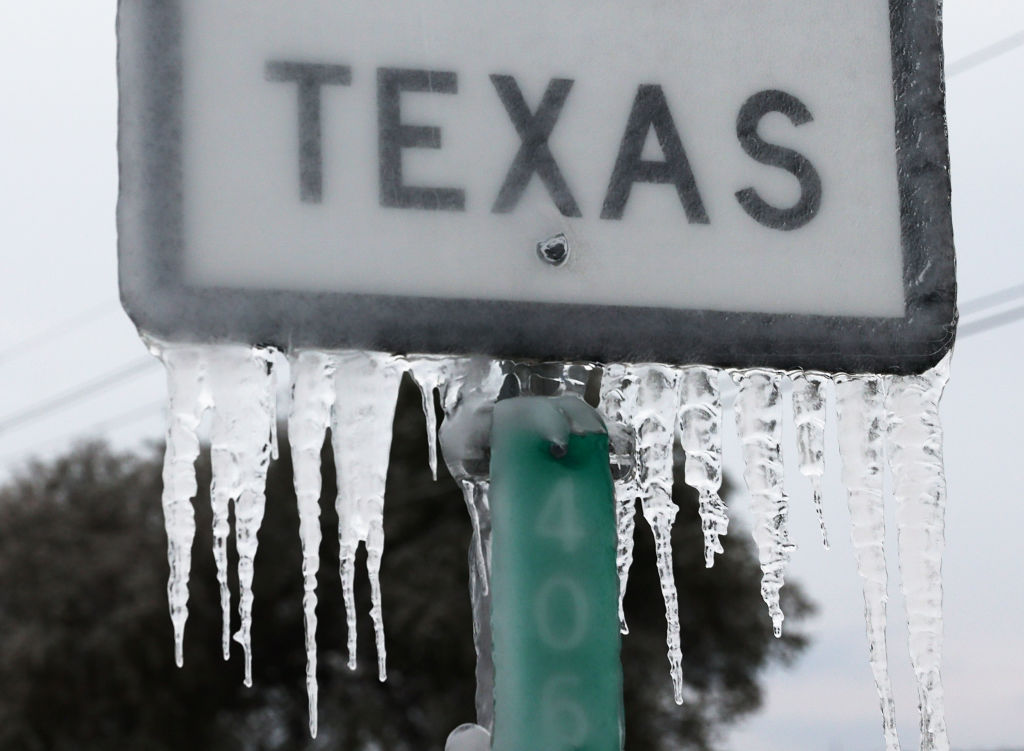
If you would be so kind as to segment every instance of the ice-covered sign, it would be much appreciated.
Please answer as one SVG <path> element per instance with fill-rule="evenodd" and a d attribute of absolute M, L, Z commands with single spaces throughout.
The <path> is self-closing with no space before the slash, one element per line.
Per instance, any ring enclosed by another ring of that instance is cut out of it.
<path fill-rule="evenodd" d="M 951 347 L 956 321 L 938 0 L 678 0 L 601 1 L 441 0 L 418 4 L 381 0 L 120 0 L 119 39 L 121 195 L 119 209 L 121 281 L 125 306 L 141 329 L 163 339 L 449 354 L 474 352 L 509 358 L 684 363 L 900 373 L 922 372 Z"/>

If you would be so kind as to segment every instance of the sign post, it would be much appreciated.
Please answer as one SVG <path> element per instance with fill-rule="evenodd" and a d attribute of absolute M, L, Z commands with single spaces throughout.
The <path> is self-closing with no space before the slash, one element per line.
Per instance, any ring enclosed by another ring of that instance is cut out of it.
<path fill-rule="evenodd" d="M 519 397 L 495 405 L 491 443 L 492 572 L 491 576 L 495 674 L 494 751 L 569 751 L 622 751 L 622 676 L 617 601 L 615 511 L 607 433 L 597 413 L 576 396 L 559 397 Z"/>

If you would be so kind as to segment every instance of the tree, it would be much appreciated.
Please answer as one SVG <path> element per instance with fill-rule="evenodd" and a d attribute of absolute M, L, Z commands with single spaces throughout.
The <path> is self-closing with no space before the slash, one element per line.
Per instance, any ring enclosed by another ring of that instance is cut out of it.
<path fill-rule="evenodd" d="M 242 688 L 239 653 L 225 666 L 220 657 L 219 603 L 211 547 L 207 457 L 199 462 L 200 487 L 184 670 L 175 669 L 165 595 L 167 568 L 160 504 L 160 447 L 141 453 L 117 453 L 100 444 L 86 444 L 51 462 L 33 464 L 0 492 L 0 749 L 106 751 L 112 749 L 250 751 L 277 749 L 441 749 L 448 731 L 473 717 L 473 653 L 467 589 L 469 526 L 460 495 L 448 475 L 434 484 L 427 469 L 418 396 L 407 381 L 401 390 L 389 480 L 382 578 L 390 681 L 377 682 L 366 582 L 358 578 L 360 668 L 351 673 L 345 666 L 345 625 L 336 572 L 338 559 L 333 468 L 325 451 L 319 619 L 320 738 L 307 739 L 298 525 L 287 446 L 268 476 L 268 505 L 256 564 L 254 642 L 255 688 Z M 713 749 L 719 730 L 760 705 L 759 675 L 771 662 L 791 660 L 805 644 L 798 626 L 811 607 L 793 583 L 783 589 L 788 616 L 786 637 L 776 640 L 759 594 L 760 571 L 749 536 L 734 525 L 714 570 L 705 570 L 694 493 L 679 480 L 676 500 L 682 508 L 674 537 L 689 703 L 681 709 L 672 704 L 664 641 L 664 618 L 649 529 L 638 523 L 634 568 L 626 603 L 631 632 L 623 641 L 628 749 Z"/>

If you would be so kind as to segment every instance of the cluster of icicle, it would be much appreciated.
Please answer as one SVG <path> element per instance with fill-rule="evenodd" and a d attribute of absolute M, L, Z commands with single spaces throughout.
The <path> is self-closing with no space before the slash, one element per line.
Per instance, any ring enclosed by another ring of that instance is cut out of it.
<path fill-rule="evenodd" d="M 941 563 L 945 495 L 938 402 L 948 375 L 948 360 L 922 376 L 828 375 L 755 369 L 724 372 L 736 383 L 734 414 L 752 506 L 753 532 L 762 571 L 761 591 L 778 637 L 783 623 L 780 592 L 793 546 L 787 528 L 789 508 L 782 455 L 783 380 L 790 379 L 799 470 L 809 481 L 825 547 L 829 547 L 822 510 L 827 392 L 834 385 L 841 451 L 858 569 L 863 578 L 870 659 L 881 702 L 887 750 L 899 749 L 885 647 L 884 464 L 887 457 L 897 509 L 903 591 L 909 612 L 911 657 L 919 685 L 923 750 L 947 750 L 939 672 L 941 648 Z M 357 547 L 365 545 L 380 679 L 386 679 L 386 655 L 379 576 L 384 543 L 384 494 L 396 398 L 402 374 L 408 371 L 422 391 L 431 469 L 437 473 L 436 390 L 448 426 L 467 423 L 465 412 L 494 403 L 513 364 L 465 358 L 401 357 L 383 353 L 299 351 L 290 355 L 292 402 L 288 421 L 303 554 L 304 605 L 311 734 L 317 731 L 316 594 L 320 538 L 321 450 L 330 428 L 338 479 L 336 505 L 339 519 L 340 569 L 348 627 L 349 667 L 356 667 L 356 618 L 353 593 Z M 229 505 L 234 502 L 239 565 L 241 626 L 235 638 L 245 648 L 245 684 L 251 684 L 252 579 L 268 463 L 276 452 L 276 391 L 271 350 L 238 346 L 153 346 L 169 373 L 169 414 L 163 500 L 169 544 L 170 577 L 168 589 L 177 661 L 181 665 L 194 523 L 191 502 L 197 490 L 194 465 L 200 449 L 198 430 L 206 411 L 211 411 L 212 491 L 214 546 L 224 619 L 224 657 L 229 651 L 230 598 L 226 572 Z M 727 509 L 719 494 L 722 478 L 723 371 L 711 367 L 610 364 L 601 373 L 600 409 L 608 421 L 627 434 L 632 470 L 616 475 L 621 629 L 628 633 L 622 606 L 631 563 L 636 500 L 655 537 L 658 571 L 666 610 L 668 657 L 676 702 L 683 702 L 682 651 L 671 539 L 677 508 L 672 499 L 674 443 L 683 447 L 686 483 L 698 490 L 706 566 L 712 567 L 728 528 Z M 451 427 L 448 444 L 467 443 L 446 460 L 464 494 L 473 529 L 470 583 L 478 664 L 478 721 L 487 726 L 490 717 L 489 596 L 490 519 L 485 455 L 469 444 L 482 438 Z M 588 366 L 565 366 L 559 390 L 582 394 Z"/>

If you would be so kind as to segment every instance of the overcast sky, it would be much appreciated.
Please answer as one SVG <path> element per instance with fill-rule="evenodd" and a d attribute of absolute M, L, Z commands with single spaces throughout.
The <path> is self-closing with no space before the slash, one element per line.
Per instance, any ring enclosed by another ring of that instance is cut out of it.
<path fill-rule="evenodd" d="M 0 26 L 0 155 L 0 244 L 4 258 L 0 307 L 0 473 L 7 473 L 29 454 L 51 455 L 83 435 L 103 434 L 123 446 L 162 434 L 163 379 L 159 367 L 136 366 L 147 353 L 117 302 L 114 210 L 117 184 L 114 1 L 42 0 L 32 3 L 7 3 Z M 960 749 L 1024 748 L 1024 647 L 1024 578 L 1021 432 L 1024 410 L 1018 379 L 1023 364 L 1024 320 L 961 339 L 943 409 L 950 494 L 946 563 L 946 647 L 944 671 L 950 739 Z M 1018 0 L 946 0 L 947 59 L 953 63 L 1009 38 L 1003 53 L 950 78 L 948 101 L 961 303 L 1024 284 L 1024 204 L 1022 130 L 1024 111 L 1024 36 L 1024 4 Z M 770 676 L 766 708 L 730 737 L 737 751 L 867 751 L 881 746 L 880 722 L 861 619 L 861 596 L 849 542 L 845 499 L 832 471 L 825 509 L 835 547 L 823 553 L 802 477 L 790 472 L 793 536 L 800 546 L 790 570 L 822 608 L 812 625 L 813 645 L 796 667 Z M 890 646 L 903 748 L 917 747 L 916 696 L 908 662 L 895 559 L 890 566 Z M 111 388 L 32 419 L 26 413 L 108 374 L 143 367 Z M 725 447 L 735 474 L 738 449 L 729 429 Z M 984 315 L 1021 308 L 1021 295 Z"/>

